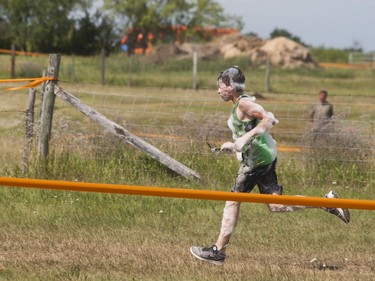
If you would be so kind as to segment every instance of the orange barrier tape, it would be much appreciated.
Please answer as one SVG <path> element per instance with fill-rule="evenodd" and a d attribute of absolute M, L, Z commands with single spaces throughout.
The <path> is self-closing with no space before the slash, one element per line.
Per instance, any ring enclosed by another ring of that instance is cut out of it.
<path fill-rule="evenodd" d="M 0 83 L 5 83 L 20 82 L 24 82 L 31 81 L 31 82 L 25 85 L 17 87 L 6 88 L 5 90 L 17 90 L 27 88 L 32 88 L 37 86 L 47 81 L 57 80 L 57 78 L 51 77 L 43 77 L 39 78 L 27 78 L 9 79 L 0 79 Z"/>
<path fill-rule="evenodd" d="M 0 53 L 10 54 L 14 54 L 13 53 L 17 55 L 34 56 L 46 56 L 47 54 L 32 52 L 18 51 L 14 50 L 14 51 L 6 49 L 0 49 Z"/>
<path fill-rule="evenodd" d="M 188 138 L 181 137 L 177 136 L 168 135 L 152 134 L 145 133 L 139 132 L 140 133 L 135 133 L 137 136 L 149 138 L 159 138 L 164 139 L 183 140 L 188 140 Z M 304 149 L 303 148 L 295 146 L 282 146 L 278 145 L 277 148 L 279 151 L 288 152 L 300 152 Z M 226 142 L 222 140 L 219 142 L 223 143 Z"/>
<path fill-rule="evenodd" d="M 260 203 L 266 203 L 292 205 L 299 205 L 321 207 L 336 207 L 354 209 L 371 210 L 375 210 L 375 200 L 361 200 L 330 198 L 306 197 L 296 196 L 238 193 L 218 191 L 196 190 L 156 187 L 136 186 L 77 182 L 59 181 L 17 178 L 12 178 L 0 177 L 0 185 L 8 186 L 59 190 L 108 193 L 135 195 L 169 197 L 195 199 L 215 200 Z"/>
<path fill-rule="evenodd" d="M 277 145 L 277 149 L 280 151 L 285 152 L 301 152 L 304 148 L 299 147 L 295 146 L 285 146 Z"/>
<path fill-rule="evenodd" d="M 335 63 L 326 63 L 322 62 L 324 63 L 319 63 L 320 66 L 326 68 L 331 68 L 348 69 L 362 69 L 371 68 L 371 64 L 370 63 L 358 64 L 353 64 Z"/>

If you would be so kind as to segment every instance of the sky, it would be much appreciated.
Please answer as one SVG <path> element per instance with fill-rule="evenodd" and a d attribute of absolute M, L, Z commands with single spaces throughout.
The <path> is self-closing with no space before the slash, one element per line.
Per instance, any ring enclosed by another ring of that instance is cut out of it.
<path fill-rule="evenodd" d="M 245 24 L 242 33 L 254 32 L 263 39 L 269 38 L 270 34 L 275 28 L 284 29 L 293 35 L 297 36 L 306 44 L 316 47 L 323 46 L 327 48 L 349 48 L 355 46 L 355 41 L 366 52 L 375 52 L 375 0 L 216 0 L 224 9 L 226 14 L 241 16 Z"/>

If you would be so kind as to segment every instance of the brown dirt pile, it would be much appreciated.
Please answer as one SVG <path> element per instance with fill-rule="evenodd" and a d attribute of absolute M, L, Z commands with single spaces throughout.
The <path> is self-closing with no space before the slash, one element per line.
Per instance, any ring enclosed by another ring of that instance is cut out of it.
<path fill-rule="evenodd" d="M 166 59 L 171 57 L 186 58 L 192 57 L 193 52 L 196 51 L 199 59 L 206 60 L 213 60 L 221 57 L 228 58 L 240 56 L 247 57 L 249 61 L 255 64 L 262 65 L 266 63 L 268 56 L 271 64 L 282 68 L 311 67 L 318 67 L 317 63 L 314 62 L 308 49 L 302 45 L 294 41 L 284 37 L 279 37 L 269 40 L 264 40 L 258 37 L 250 37 L 238 35 L 226 36 L 209 43 L 203 44 L 184 43 L 179 45 L 174 44 L 158 46 L 152 55 L 152 60 L 158 63 L 163 63 Z"/>
<path fill-rule="evenodd" d="M 308 49 L 302 45 L 294 41 L 284 37 L 278 37 L 271 40 L 266 41 L 265 44 L 258 49 L 254 52 L 250 54 L 250 59 L 254 62 L 261 63 L 265 63 L 268 56 L 272 65 L 278 66 L 284 68 L 294 68 L 303 66 L 308 67 L 318 67 L 317 63 L 313 60 L 310 53 Z"/>

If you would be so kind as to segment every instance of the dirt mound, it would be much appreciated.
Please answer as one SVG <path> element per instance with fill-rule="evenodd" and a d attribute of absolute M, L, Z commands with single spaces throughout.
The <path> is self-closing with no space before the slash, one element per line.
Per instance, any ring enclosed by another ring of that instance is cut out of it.
<path fill-rule="evenodd" d="M 224 40 L 224 42 L 222 42 L 221 46 L 219 45 L 221 57 L 227 58 L 239 56 L 248 56 L 253 52 L 261 47 L 265 42 L 264 40 L 258 37 L 257 37 L 236 36 L 238 37 L 229 37 Z"/>
<path fill-rule="evenodd" d="M 228 58 L 240 56 L 248 57 L 251 62 L 261 65 L 266 63 L 268 56 L 272 65 L 284 68 L 294 68 L 303 66 L 312 67 L 317 67 L 317 65 L 313 60 L 308 49 L 302 45 L 294 41 L 284 37 L 278 37 L 271 40 L 264 40 L 258 37 L 250 37 L 237 35 L 223 37 L 207 44 L 199 44 L 185 43 L 178 45 L 174 44 L 161 46 L 156 49 L 153 55 L 153 60 L 159 63 L 163 63 L 167 59 L 171 57 L 186 58 L 191 58 L 194 51 L 196 51 L 199 59 L 206 60 L 213 60 L 219 58 Z"/>
<path fill-rule="evenodd" d="M 313 60 L 308 49 L 302 45 L 294 41 L 284 37 L 277 37 L 273 39 L 266 41 L 266 43 L 257 50 L 250 55 L 251 61 L 262 64 L 266 62 L 268 56 L 272 65 L 278 66 L 284 68 L 292 68 L 304 66 L 311 67 L 317 67 L 318 65 Z"/>
<path fill-rule="evenodd" d="M 212 42 L 203 44 L 194 43 L 172 44 L 159 46 L 155 51 L 153 55 L 154 59 L 158 62 L 161 63 L 172 56 L 180 58 L 190 58 L 195 50 L 196 51 L 199 59 L 208 60 L 213 60 L 221 57 L 228 58 L 238 56 L 248 56 L 255 50 L 264 44 L 264 40 L 257 37 L 249 37 L 238 35 L 227 35 L 229 36 L 224 36 Z"/>

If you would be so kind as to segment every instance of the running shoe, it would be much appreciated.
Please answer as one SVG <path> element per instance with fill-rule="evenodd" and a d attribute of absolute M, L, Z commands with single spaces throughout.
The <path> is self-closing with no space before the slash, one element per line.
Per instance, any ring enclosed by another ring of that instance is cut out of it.
<path fill-rule="evenodd" d="M 350 221 L 350 214 L 348 209 L 340 208 L 329 208 L 323 207 L 324 210 L 336 216 L 340 219 L 346 223 L 349 223 Z M 335 191 L 330 191 L 329 193 L 324 196 L 327 198 L 339 198 L 339 197 Z"/>
<path fill-rule="evenodd" d="M 214 245 L 206 248 L 194 246 L 193 245 L 190 249 L 191 254 L 195 257 L 200 260 L 209 262 L 218 265 L 222 265 L 224 262 L 226 256 L 225 253 L 219 250 L 218 249 L 216 245 Z"/>

